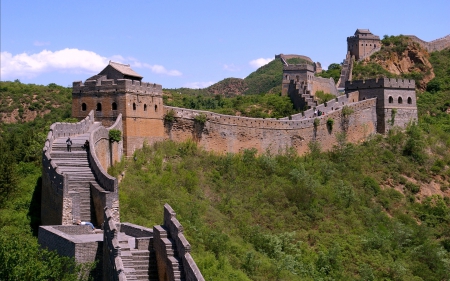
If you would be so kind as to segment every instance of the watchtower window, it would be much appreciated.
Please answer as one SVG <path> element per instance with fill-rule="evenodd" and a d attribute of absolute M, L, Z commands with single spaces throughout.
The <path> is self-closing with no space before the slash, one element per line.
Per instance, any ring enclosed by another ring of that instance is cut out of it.
<path fill-rule="evenodd" d="M 86 111 L 87 108 L 85 102 L 84 104 L 83 102 L 81 107 L 82 111 Z"/>
<path fill-rule="evenodd" d="M 114 101 L 112 104 L 112 110 L 117 110 L 117 105 Z"/>
<path fill-rule="evenodd" d="M 144 104 L 144 111 L 147 111 L 147 106 L 148 105 Z"/>
<path fill-rule="evenodd" d="M 391 103 L 393 103 L 393 97 L 391 96 L 389 96 L 388 102 Z"/>
<path fill-rule="evenodd" d="M 402 104 L 402 97 L 398 97 L 398 104 Z"/>
<path fill-rule="evenodd" d="M 155 105 L 155 112 L 157 112 L 157 105 Z"/>
<path fill-rule="evenodd" d="M 411 97 L 408 97 L 407 102 L 408 104 L 412 104 L 412 100 Z"/>
<path fill-rule="evenodd" d="M 96 110 L 97 111 L 102 111 L 102 107 L 101 103 L 97 103 Z"/>
<path fill-rule="evenodd" d="M 136 105 L 137 104 L 133 103 L 133 110 L 136 110 Z"/>

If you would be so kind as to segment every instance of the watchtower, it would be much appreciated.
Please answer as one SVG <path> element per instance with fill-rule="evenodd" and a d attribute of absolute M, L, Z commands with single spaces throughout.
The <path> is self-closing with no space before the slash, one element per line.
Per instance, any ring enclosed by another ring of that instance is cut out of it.
<path fill-rule="evenodd" d="M 302 64 L 290 65 L 288 64 L 283 66 L 282 94 L 283 95 L 288 95 L 289 89 L 289 85 L 291 84 L 291 80 L 295 84 L 300 83 L 302 87 L 306 87 L 306 90 L 311 91 L 312 89 L 312 82 L 314 78 L 314 66 L 310 64 Z"/>
<path fill-rule="evenodd" d="M 359 101 L 371 98 L 377 98 L 376 110 L 377 118 L 377 132 L 382 134 L 386 133 L 394 126 L 405 127 L 412 121 L 418 121 L 415 87 L 415 81 L 407 79 L 379 78 L 380 79 L 375 79 L 348 81 L 345 84 L 345 93 L 348 94 L 354 92 L 359 92 Z"/>
<path fill-rule="evenodd" d="M 89 78 L 83 83 L 80 81 L 73 83 L 72 104 L 72 116 L 80 120 L 86 117 L 91 110 L 95 110 L 95 119 L 101 122 L 106 127 L 111 126 L 118 116 L 122 114 L 123 129 L 124 151 L 125 155 L 129 156 L 133 154 L 134 150 L 142 147 L 144 141 L 151 143 L 158 140 L 162 140 L 164 136 L 162 86 L 157 84 L 151 83 L 141 82 L 143 77 L 131 69 L 130 65 L 122 64 L 110 61 L 109 63 L 100 73 Z"/>
<path fill-rule="evenodd" d="M 350 52 L 350 57 L 354 55 L 356 60 L 361 60 L 369 56 L 381 48 L 381 44 L 380 37 L 373 34 L 367 29 L 357 29 L 354 34 L 355 35 L 347 38 L 347 51 Z"/>

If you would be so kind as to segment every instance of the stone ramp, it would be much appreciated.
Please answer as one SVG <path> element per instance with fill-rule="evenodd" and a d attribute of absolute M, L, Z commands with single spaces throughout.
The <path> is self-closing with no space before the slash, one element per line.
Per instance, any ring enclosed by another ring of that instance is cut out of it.
<path fill-rule="evenodd" d="M 50 155 L 52 160 L 57 166 L 60 173 L 68 176 L 68 192 L 75 192 L 79 194 L 80 202 L 79 208 L 80 212 L 79 218 L 73 218 L 83 221 L 88 221 L 92 222 L 95 217 L 93 214 L 93 208 L 92 208 L 89 183 L 96 181 L 89 164 L 87 151 L 83 147 L 85 141 L 89 139 L 90 133 L 71 136 L 72 144 L 72 151 L 68 153 L 66 143 L 67 137 L 61 137 L 54 140 Z"/>

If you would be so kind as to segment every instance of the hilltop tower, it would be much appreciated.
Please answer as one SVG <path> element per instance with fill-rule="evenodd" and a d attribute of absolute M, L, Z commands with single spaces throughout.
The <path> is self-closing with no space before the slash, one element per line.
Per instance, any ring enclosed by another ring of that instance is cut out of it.
<path fill-rule="evenodd" d="M 314 96 L 317 91 L 322 91 L 325 93 L 329 93 L 337 96 L 338 94 L 335 84 L 332 78 L 329 79 L 315 76 L 316 73 L 322 72 L 322 68 L 319 62 L 314 63 L 310 58 L 304 56 L 294 55 L 285 55 L 281 54 L 274 57 L 279 58 L 283 64 L 282 95 L 290 97 L 296 109 L 301 109 L 301 110 L 315 107 L 318 103 L 314 100 Z M 291 58 L 299 58 L 305 63 L 297 64 L 290 64 L 286 61 Z"/>
<path fill-rule="evenodd" d="M 83 83 L 80 81 L 73 83 L 72 104 L 72 116 L 80 120 L 86 117 L 91 110 L 95 110 L 95 119 L 101 122 L 103 126 L 111 126 L 119 115 L 122 113 L 124 150 L 125 155 L 131 156 L 135 150 L 141 147 L 145 141 L 152 143 L 164 138 L 162 86 L 157 84 L 151 83 L 141 82 L 143 77 L 131 69 L 130 65 L 126 65 L 110 61 L 108 65 L 100 73 L 89 78 Z"/>
<path fill-rule="evenodd" d="M 361 60 L 380 50 L 381 46 L 381 42 L 380 37 L 371 33 L 369 29 L 357 29 L 354 34 L 354 36 L 347 37 L 347 51 L 350 52 L 350 57 L 354 55 L 356 60 Z"/>
<path fill-rule="evenodd" d="M 387 133 L 393 126 L 398 126 L 404 128 L 408 125 L 409 122 L 418 120 L 416 99 L 415 86 L 415 81 L 406 79 L 382 78 L 375 79 L 348 81 L 345 84 L 345 93 L 348 94 L 357 92 L 359 96 L 359 101 L 373 98 L 377 98 L 376 110 L 377 120 L 377 132 L 383 134 Z"/>

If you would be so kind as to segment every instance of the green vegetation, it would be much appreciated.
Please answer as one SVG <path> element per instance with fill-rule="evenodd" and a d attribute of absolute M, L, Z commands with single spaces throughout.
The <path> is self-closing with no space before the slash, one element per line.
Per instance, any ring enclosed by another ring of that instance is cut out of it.
<path fill-rule="evenodd" d="M 333 63 L 329 65 L 328 70 L 322 72 L 315 75 L 317 76 L 325 78 L 333 78 L 335 83 L 337 83 L 339 80 L 341 72 L 342 67 L 341 65 L 336 63 Z"/>
<path fill-rule="evenodd" d="M 332 131 L 334 123 L 334 119 L 330 118 L 328 118 L 326 122 L 328 130 L 331 131 Z"/>
<path fill-rule="evenodd" d="M 450 90 L 450 48 L 437 52 L 430 53 L 430 62 L 432 63 L 434 72 L 436 77 L 430 81 L 427 85 L 427 91 L 434 93 L 440 91 L 446 91 Z"/>
<path fill-rule="evenodd" d="M 0 82 L 0 98 L 1 102 L 0 109 L 1 113 L 11 114 L 14 110 L 18 110 L 18 116 L 15 118 L 19 121 L 22 121 L 23 115 L 25 110 L 31 111 L 35 111 L 38 113 L 42 113 L 54 110 L 60 107 L 64 107 L 64 111 L 71 103 L 71 88 L 62 87 L 52 83 L 47 86 L 28 84 L 23 84 L 18 80 L 11 82 L 8 81 L 4 82 Z"/>
<path fill-rule="evenodd" d="M 173 122 L 175 119 L 175 114 L 174 110 L 170 109 L 172 110 L 169 110 L 164 116 L 164 120 L 167 122 Z"/>
<path fill-rule="evenodd" d="M 207 116 L 205 114 L 201 113 L 199 114 L 194 117 L 194 121 L 201 125 L 204 125 L 205 124 L 207 120 Z"/>
<path fill-rule="evenodd" d="M 120 142 L 122 139 L 122 132 L 119 130 L 115 129 L 111 129 L 110 131 L 109 129 L 109 137 L 111 142 Z"/>
<path fill-rule="evenodd" d="M 315 99 L 318 100 L 318 103 L 321 104 L 325 103 L 336 98 L 336 96 L 332 94 L 328 93 L 324 93 L 323 91 L 317 91 L 314 96 L 315 96 Z"/>
<path fill-rule="evenodd" d="M 207 95 L 198 95 L 194 96 L 178 94 L 172 90 L 165 90 L 163 98 L 165 105 L 180 107 L 185 108 L 210 111 L 222 114 L 233 115 L 239 115 L 248 117 L 265 118 L 279 118 L 288 116 L 297 113 L 293 106 L 292 102 L 289 97 L 278 94 L 261 94 L 238 96 L 226 98 L 220 95 L 211 96 Z"/>
<path fill-rule="evenodd" d="M 353 80 L 369 79 L 374 78 L 379 78 L 383 77 L 394 78 L 399 77 L 394 74 L 393 74 L 386 70 L 380 65 L 374 62 L 367 62 L 361 61 L 359 62 L 355 62 L 353 68 L 353 72 L 352 76 Z"/>
<path fill-rule="evenodd" d="M 280 92 L 283 74 L 283 63 L 278 59 L 276 59 L 261 67 L 251 74 L 244 79 L 247 85 L 248 89 L 244 93 L 245 95 L 266 93 L 273 92 Z"/>

